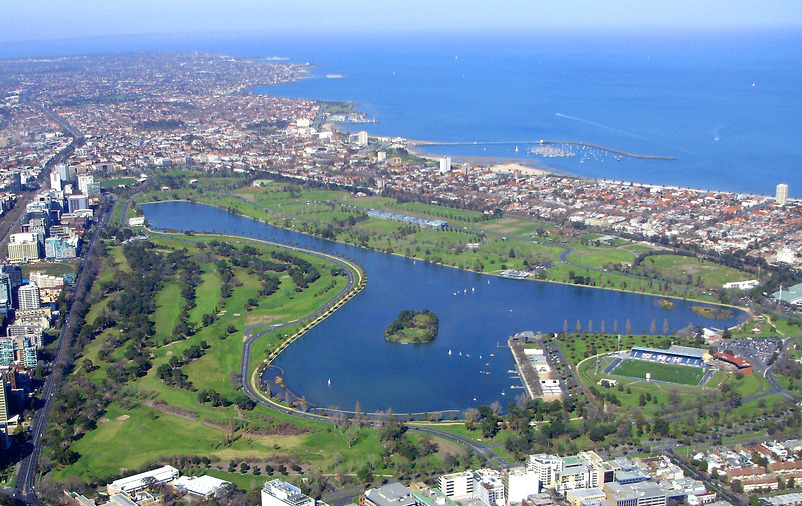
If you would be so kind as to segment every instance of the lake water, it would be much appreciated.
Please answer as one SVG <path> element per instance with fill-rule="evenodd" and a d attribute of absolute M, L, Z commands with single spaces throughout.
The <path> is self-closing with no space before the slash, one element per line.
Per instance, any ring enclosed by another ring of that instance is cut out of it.
<path fill-rule="evenodd" d="M 352 410 L 358 401 L 364 411 L 393 409 L 396 413 L 454 410 L 500 401 L 505 406 L 522 390 L 510 388 L 521 383 L 506 372 L 516 366 L 508 349 L 496 347 L 517 331 L 530 330 L 548 332 L 561 331 L 566 318 L 572 329 L 578 318 L 585 329 L 590 319 L 598 330 L 603 319 L 609 332 L 615 319 L 622 331 L 628 318 L 635 333 L 646 331 L 654 318 L 660 330 L 666 318 L 672 331 L 690 324 L 719 327 L 734 325 L 738 319 L 712 320 L 694 315 L 689 302 L 677 301 L 672 311 L 659 308 L 656 297 L 558 284 L 502 279 L 366 250 L 270 226 L 208 206 L 183 202 L 168 202 L 142 205 L 149 224 L 155 228 L 223 233 L 295 245 L 352 259 L 366 269 L 368 286 L 342 308 L 290 346 L 274 363 L 285 371 L 284 378 L 289 390 L 318 406 Z M 432 343 L 421 345 L 387 344 L 382 333 L 401 310 L 426 308 L 436 313 L 440 321 L 439 334 Z"/>

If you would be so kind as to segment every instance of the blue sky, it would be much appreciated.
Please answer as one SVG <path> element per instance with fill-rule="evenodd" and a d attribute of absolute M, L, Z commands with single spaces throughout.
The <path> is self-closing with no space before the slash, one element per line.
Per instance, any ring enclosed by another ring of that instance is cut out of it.
<path fill-rule="evenodd" d="M 328 33 L 480 30 L 520 30 L 599 29 L 613 31 L 623 29 L 688 29 L 692 30 L 747 29 L 802 27 L 802 1 L 795 0 L 497 0 L 190 0 L 5 0 L 3 4 L 3 28 L 0 32 L 0 42 L 26 41 L 129 34 L 248 31 L 256 32 Z"/>

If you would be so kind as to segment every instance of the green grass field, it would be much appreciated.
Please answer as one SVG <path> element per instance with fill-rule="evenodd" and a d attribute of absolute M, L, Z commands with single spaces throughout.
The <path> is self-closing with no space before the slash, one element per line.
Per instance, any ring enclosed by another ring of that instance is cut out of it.
<path fill-rule="evenodd" d="M 30 273 L 36 271 L 43 272 L 44 274 L 57 276 L 76 272 L 76 265 L 71 263 L 42 263 L 40 264 L 27 264 L 22 266 L 22 273 L 24 278 L 29 277 Z"/>
<path fill-rule="evenodd" d="M 136 184 L 137 181 L 136 178 L 130 177 L 123 177 L 119 178 L 116 178 L 101 180 L 100 183 L 101 188 L 115 188 L 120 185 L 131 185 Z"/>
<path fill-rule="evenodd" d="M 176 281 L 169 281 L 165 285 L 155 298 L 156 310 L 151 318 L 155 325 L 155 334 L 154 339 L 159 342 L 172 336 L 173 330 L 179 321 L 179 317 L 185 301 L 181 294 L 181 284 Z"/>
<path fill-rule="evenodd" d="M 724 283 L 749 279 L 755 276 L 751 274 L 693 257 L 676 255 L 655 255 L 645 259 L 641 264 L 640 269 L 652 270 L 667 278 L 679 280 L 688 280 L 694 283 L 700 280 L 705 287 L 713 289 L 721 288 Z"/>
<path fill-rule="evenodd" d="M 614 375 L 626 377 L 643 378 L 644 380 L 649 372 L 652 380 L 673 383 L 688 385 L 698 385 L 706 370 L 696 367 L 677 365 L 631 359 L 625 360 L 612 371 Z"/>

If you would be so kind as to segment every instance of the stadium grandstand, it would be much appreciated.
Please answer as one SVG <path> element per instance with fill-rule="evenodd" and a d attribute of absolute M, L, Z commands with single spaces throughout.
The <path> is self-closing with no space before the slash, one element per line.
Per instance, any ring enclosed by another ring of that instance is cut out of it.
<path fill-rule="evenodd" d="M 659 362 L 669 364 L 701 367 L 710 356 L 706 350 L 682 346 L 673 345 L 667 349 L 659 349 L 643 347 L 633 347 L 630 353 L 630 358 Z"/>
<path fill-rule="evenodd" d="M 752 363 L 742 358 L 737 357 L 727 352 L 719 352 L 714 355 L 718 360 L 734 368 L 738 371 L 745 375 L 753 375 L 753 368 Z"/>

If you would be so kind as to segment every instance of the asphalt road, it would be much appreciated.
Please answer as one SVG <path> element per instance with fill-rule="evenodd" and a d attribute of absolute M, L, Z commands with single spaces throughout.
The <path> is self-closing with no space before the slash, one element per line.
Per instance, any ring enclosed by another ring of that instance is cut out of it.
<path fill-rule="evenodd" d="M 78 294 L 85 294 L 89 287 L 91 280 L 87 279 L 84 272 L 87 262 L 95 253 L 96 245 L 100 230 L 105 226 L 110 216 L 113 205 L 114 197 L 104 199 L 98 219 L 92 231 L 88 245 L 80 265 L 70 305 L 70 309 L 60 332 L 53 369 L 45 382 L 40 400 L 43 403 L 34 414 L 30 440 L 26 442 L 22 452 L 25 456 L 20 462 L 13 494 L 18 503 L 29 504 L 39 504 L 35 491 L 37 468 L 42 449 L 42 441 L 52 407 L 54 394 L 59 386 L 61 376 L 57 371 L 57 365 L 67 363 L 70 348 L 69 341 L 70 337 L 74 332 L 73 323 L 77 318 L 77 309 L 74 303 Z"/>
<path fill-rule="evenodd" d="M 346 270 L 348 274 L 348 283 L 331 301 L 313 313 L 303 318 L 284 323 L 272 325 L 258 333 L 252 333 L 253 327 L 247 328 L 240 368 L 240 378 L 243 391 L 254 401 L 272 410 L 304 419 L 317 421 L 330 422 L 328 417 L 296 410 L 285 407 L 266 400 L 256 392 L 251 384 L 249 370 L 253 343 L 259 337 L 269 332 L 280 330 L 287 327 L 313 320 L 322 314 L 348 294 L 354 288 L 356 281 L 354 275 L 344 262 L 334 257 L 311 251 L 283 245 L 273 245 L 326 259 L 333 262 Z M 439 437 L 462 445 L 469 448 L 493 467 L 509 467 L 511 464 L 495 453 L 489 445 L 479 444 L 474 440 L 455 435 L 429 427 L 425 427 L 418 425 L 410 425 L 409 429 Z"/>

